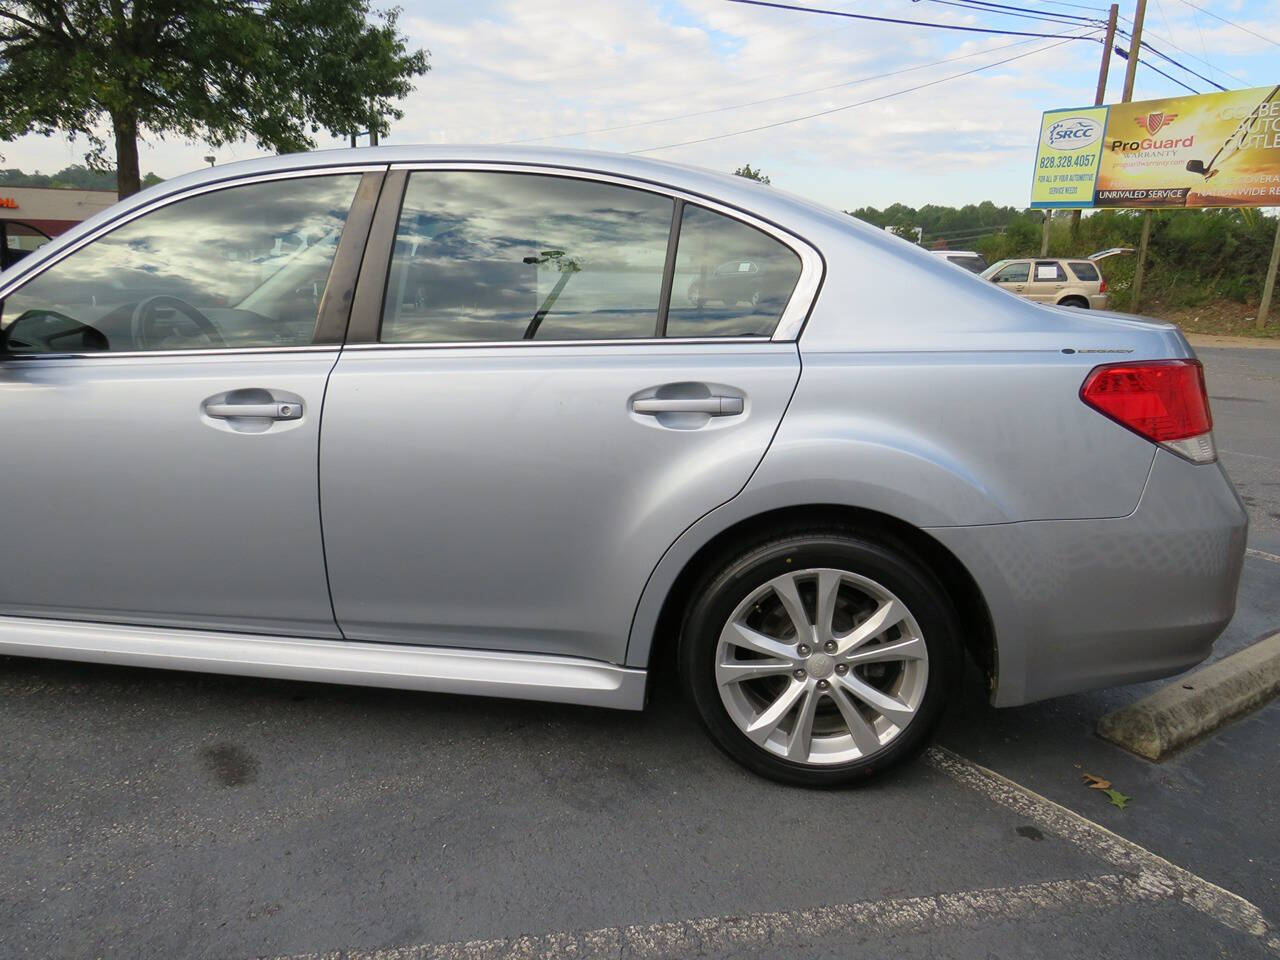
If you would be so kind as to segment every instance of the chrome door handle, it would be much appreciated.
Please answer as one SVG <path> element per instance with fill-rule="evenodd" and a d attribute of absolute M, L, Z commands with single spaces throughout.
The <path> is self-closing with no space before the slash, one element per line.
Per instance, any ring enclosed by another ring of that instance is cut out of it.
<path fill-rule="evenodd" d="M 732 396 L 712 396 L 701 398 L 651 398 L 637 399 L 632 402 L 632 409 L 635 413 L 653 415 L 668 413 L 700 413 L 716 416 L 738 415 L 744 412 L 744 398 Z"/>
<path fill-rule="evenodd" d="M 248 403 L 222 403 L 205 403 L 204 410 L 209 417 L 218 419 L 241 418 L 260 418 L 276 420 L 290 420 L 299 419 L 302 415 L 302 404 L 295 402 Z"/>

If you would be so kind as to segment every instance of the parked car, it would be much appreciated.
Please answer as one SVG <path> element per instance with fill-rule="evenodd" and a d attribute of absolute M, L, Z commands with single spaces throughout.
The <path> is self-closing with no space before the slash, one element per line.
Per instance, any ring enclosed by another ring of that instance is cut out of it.
<path fill-rule="evenodd" d="M 656 667 L 670 661 L 716 743 L 750 769 L 786 782 L 825 786 L 868 778 L 915 752 L 929 737 L 969 655 L 987 674 L 994 704 L 1004 706 L 1177 672 L 1204 658 L 1233 612 L 1247 517 L 1216 456 L 1201 367 L 1180 331 L 1168 324 L 1041 309 L 852 218 L 746 180 L 638 158 L 557 149 L 388 147 L 269 158 L 208 169 L 149 188 L 76 227 L 0 275 L 0 436 L 8 507 L 0 524 L 0 653 L 641 709 Z M 759 265 L 760 297 L 727 296 L 714 311 L 672 293 L 730 263 Z"/>
<path fill-rule="evenodd" d="M 1092 258 L 1069 259 L 1028 259 L 1002 260 L 983 271 L 980 275 L 1003 288 L 1035 302 L 1087 309 L 1105 310 L 1107 306 L 1106 282 L 1098 262 Z"/>
<path fill-rule="evenodd" d="M 964 268 L 975 274 L 980 274 L 988 268 L 988 263 L 983 255 L 975 251 L 949 250 L 932 250 L 934 255 Z"/>
<path fill-rule="evenodd" d="M 44 231 L 32 224 L 13 220 L 0 220 L 0 269 L 6 269 L 50 241 L 50 237 Z"/>

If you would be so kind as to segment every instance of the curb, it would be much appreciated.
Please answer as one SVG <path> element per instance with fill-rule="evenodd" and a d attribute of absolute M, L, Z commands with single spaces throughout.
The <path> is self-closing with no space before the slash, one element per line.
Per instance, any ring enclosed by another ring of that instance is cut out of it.
<path fill-rule="evenodd" d="M 1184 329 L 1183 334 L 1193 347 L 1241 348 L 1271 350 L 1280 349 L 1280 338 L 1247 337 L 1226 335 L 1188 333 Z"/>
<path fill-rule="evenodd" d="M 1172 751 L 1261 705 L 1280 692 L 1280 633 L 1275 633 L 1199 670 L 1181 677 L 1152 695 L 1102 717 L 1097 724 L 1097 735 L 1147 759 L 1158 761 Z"/>

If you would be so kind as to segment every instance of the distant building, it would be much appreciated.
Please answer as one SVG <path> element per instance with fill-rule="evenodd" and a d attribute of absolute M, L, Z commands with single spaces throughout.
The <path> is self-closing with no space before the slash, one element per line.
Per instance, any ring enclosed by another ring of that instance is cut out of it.
<path fill-rule="evenodd" d="M 0 221 L 19 221 L 31 225 L 52 238 L 117 202 L 117 194 L 113 191 L 0 186 Z"/>
<path fill-rule="evenodd" d="M 115 191 L 0 186 L 0 267 L 7 267 L 49 240 L 118 201 Z"/>

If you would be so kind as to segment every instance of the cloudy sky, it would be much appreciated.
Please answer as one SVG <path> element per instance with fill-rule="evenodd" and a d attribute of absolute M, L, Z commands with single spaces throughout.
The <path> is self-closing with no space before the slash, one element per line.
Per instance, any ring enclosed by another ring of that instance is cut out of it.
<path fill-rule="evenodd" d="M 433 68 L 417 85 L 387 143 L 485 143 L 525 141 L 631 152 L 728 171 L 745 162 L 764 169 L 776 184 L 840 208 L 893 203 L 1027 202 L 1039 115 L 1044 109 L 1092 103 L 1101 49 L 1098 42 L 960 32 L 870 22 L 714 0 L 403 0 L 402 25 L 414 44 L 430 49 Z M 1163 53 L 1229 89 L 1280 83 L 1280 47 L 1249 32 L 1280 41 L 1280 0 L 1194 0 L 1149 0 L 1145 37 Z M 1090 24 L 1007 16 L 937 0 L 781 0 L 789 3 L 880 16 L 1047 34 L 1090 34 Z M 56 138 L 29 137 L 3 146 L 4 166 L 48 172 L 83 159 L 83 146 Z M 142 168 L 169 177 L 202 164 L 206 146 L 149 136 L 142 148 Z M 1000 0 L 1006 4 L 1068 17 L 1106 16 L 1103 0 Z M 1183 94 L 1186 90 L 1142 65 L 1137 76 L 1135 100 Z M 1156 58 L 1151 62 L 1200 91 L 1214 89 L 1204 80 Z M 254 144 L 216 150 L 219 163 L 260 155 Z M 1119 100 L 1125 62 L 1113 57 L 1108 100 Z M 1132 14 L 1133 0 L 1122 0 L 1121 14 Z M 328 138 L 320 146 L 344 145 Z"/>

